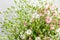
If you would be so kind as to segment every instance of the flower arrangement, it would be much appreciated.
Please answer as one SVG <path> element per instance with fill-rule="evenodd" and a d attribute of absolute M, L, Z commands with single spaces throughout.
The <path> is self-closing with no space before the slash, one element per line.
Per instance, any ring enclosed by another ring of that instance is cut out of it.
<path fill-rule="evenodd" d="M 58 8 L 56 8 L 55 6 L 54 7 L 52 3 L 49 3 L 47 1 L 39 1 L 39 0 L 35 0 L 36 1 L 36 5 L 34 1 L 32 2 L 32 5 L 31 2 L 29 2 L 29 0 L 27 1 L 27 0 L 24 0 L 22 1 L 22 0 L 20 0 L 17 2 L 17 0 L 14 0 L 15 3 L 15 2 L 17 7 L 14 7 L 13 6 L 11 8 L 8 8 L 8 11 L 3 12 L 5 14 L 5 21 L 4 24 L 2 28 L 5 28 L 6 31 L 7 31 L 7 33 L 5 33 L 7 35 L 7 37 L 9 40 L 59 40 L 60 39 L 60 33 L 59 33 L 60 32 L 60 18 L 58 17 L 59 16 Z M 11 16 L 10 13 L 12 13 L 13 14 L 14 13 L 14 15 L 11 17 L 11 20 L 9 20 L 9 18 L 8 18 L 9 16 L 8 15 L 10 15 Z M 31 0 L 31 1 L 33 1 Z M 13 8 L 11 9 L 11 8 Z M 11 12 L 9 13 L 9 12 Z M 29 3 L 30 3 L 30 4 Z M 38 5 L 37 4 L 38 4 Z M 8 16 L 8 17 L 7 17 Z"/>

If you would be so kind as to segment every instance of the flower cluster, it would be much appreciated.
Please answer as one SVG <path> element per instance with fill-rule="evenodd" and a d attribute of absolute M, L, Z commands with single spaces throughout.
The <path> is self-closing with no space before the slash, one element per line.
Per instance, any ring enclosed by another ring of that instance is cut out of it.
<path fill-rule="evenodd" d="M 28 4 L 29 3 L 29 0 L 24 0 L 24 1 L 22 1 L 20 0 L 20 3 L 21 5 L 18 5 L 18 8 L 20 8 L 20 10 L 18 9 L 17 10 L 14 10 L 18 15 L 17 15 L 17 18 L 15 18 L 15 15 L 14 18 L 12 18 L 13 21 L 10 20 L 8 20 L 8 22 L 4 22 L 4 25 L 3 26 L 4 28 L 6 28 L 7 32 L 9 32 L 9 33 L 7 33 L 8 34 L 8 37 L 10 40 L 59 40 L 60 39 L 60 18 L 58 17 L 59 16 L 58 8 L 56 8 L 56 6 L 53 5 L 54 5 L 45 1 L 43 3 L 42 1 L 39 1 L 37 0 L 37 1 L 35 0 L 36 1 L 36 3 L 34 1 L 33 2 L 30 2 L 30 4 Z M 16 0 L 15 3 L 17 3 Z M 22 5 L 25 4 L 25 5 Z M 41 5 L 38 5 L 41 4 Z M 35 4 L 37 4 L 35 5 Z M 40 6 L 42 6 L 40 7 Z M 32 0 L 31 0 L 32 1 Z M 24 3 L 23 3 L 24 2 Z M 14 8 L 15 9 L 15 8 Z M 12 10 L 13 11 L 13 10 Z M 11 36 L 12 36 L 12 37 Z"/>

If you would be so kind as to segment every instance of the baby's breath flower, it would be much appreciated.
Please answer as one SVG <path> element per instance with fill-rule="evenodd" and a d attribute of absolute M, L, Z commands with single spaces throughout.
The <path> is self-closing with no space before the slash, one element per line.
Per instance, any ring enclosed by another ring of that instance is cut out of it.
<path fill-rule="evenodd" d="M 25 33 L 29 35 L 32 34 L 32 30 L 30 29 L 28 29 Z"/>
<path fill-rule="evenodd" d="M 35 40 L 41 40 L 41 38 L 40 37 L 36 37 Z"/>
<path fill-rule="evenodd" d="M 39 18 L 40 16 L 36 11 L 33 15 L 32 13 L 32 18 Z"/>
<path fill-rule="evenodd" d="M 21 34 L 20 37 L 21 39 L 25 39 L 25 34 Z"/>
<path fill-rule="evenodd" d="M 46 23 L 50 23 L 52 20 L 52 18 L 48 16 L 46 18 Z"/>
<path fill-rule="evenodd" d="M 59 28 L 55 30 L 57 31 L 55 32 L 60 32 L 60 28 Z"/>
<path fill-rule="evenodd" d="M 51 30 L 55 29 L 53 24 L 50 24 L 50 28 Z"/>

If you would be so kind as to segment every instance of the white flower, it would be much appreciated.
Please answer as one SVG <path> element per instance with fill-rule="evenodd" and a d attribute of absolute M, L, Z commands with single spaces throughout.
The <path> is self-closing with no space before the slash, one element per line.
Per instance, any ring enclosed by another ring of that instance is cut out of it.
<path fill-rule="evenodd" d="M 39 18 L 40 16 L 36 11 L 33 15 L 32 13 L 32 18 Z"/>
<path fill-rule="evenodd" d="M 50 11 L 48 11 L 47 14 L 50 15 Z"/>
<path fill-rule="evenodd" d="M 60 32 L 60 28 L 59 28 L 55 30 L 57 31 L 55 32 Z"/>
<path fill-rule="evenodd" d="M 60 38 L 60 33 L 57 33 L 57 37 Z"/>
<path fill-rule="evenodd" d="M 30 29 L 28 29 L 25 33 L 29 35 L 32 34 L 32 30 Z"/>
<path fill-rule="evenodd" d="M 53 40 L 51 37 L 49 40 Z"/>
<path fill-rule="evenodd" d="M 59 39 L 60 37 L 60 28 L 58 28 L 57 30 L 56 28 L 57 36 Z"/>
<path fill-rule="evenodd" d="M 25 35 L 23 34 L 21 34 L 20 37 L 21 39 L 25 39 Z"/>
<path fill-rule="evenodd" d="M 27 0 L 27 1 L 29 4 L 30 5 L 34 7 L 39 6 L 39 1 L 37 0 Z M 41 5 L 40 4 L 40 6 L 41 6 Z"/>
<path fill-rule="evenodd" d="M 35 40 L 41 40 L 40 37 L 36 37 Z"/>
<path fill-rule="evenodd" d="M 48 3 L 46 6 L 45 4 L 45 9 L 47 9 L 49 5 Z"/>

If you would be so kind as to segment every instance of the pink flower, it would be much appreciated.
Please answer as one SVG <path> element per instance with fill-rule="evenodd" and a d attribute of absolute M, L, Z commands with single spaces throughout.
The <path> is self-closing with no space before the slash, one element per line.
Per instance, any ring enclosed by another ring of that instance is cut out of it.
<path fill-rule="evenodd" d="M 58 25 L 60 28 L 60 20 L 58 20 Z"/>
<path fill-rule="evenodd" d="M 52 18 L 48 16 L 47 18 L 46 16 L 46 23 L 50 23 L 52 19 L 50 19 Z"/>

